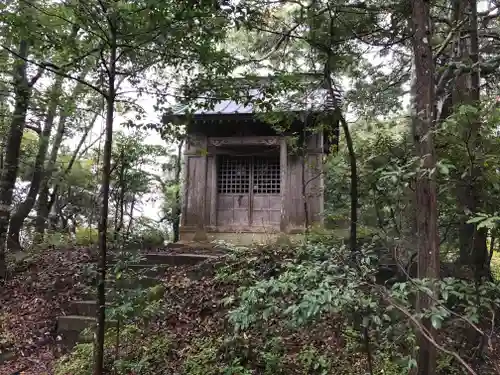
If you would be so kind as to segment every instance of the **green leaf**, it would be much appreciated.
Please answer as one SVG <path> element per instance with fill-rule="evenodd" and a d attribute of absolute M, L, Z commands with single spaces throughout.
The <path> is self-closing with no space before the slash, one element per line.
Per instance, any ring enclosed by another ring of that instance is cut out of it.
<path fill-rule="evenodd" d="M 432 326 L 436 329 L 440 329 L 442 325 L 442 317 L 438 315 L 432 315 L 431 318 L 431 322 Z"/>
<path fill-rule="evenodd" d="M 484 216 L 476 216 L 478 217 L 474 217 L 468 220 L 467 223 L 471 224 L 473 223 L 477 223 L 485 220 L 487 218 Z"/>
<path fill-rule="evenodd" d="M 441 295 L 444 300 L 447 301 L 448 299 L 448 291 L 445 289 L 441 291 Z"/>

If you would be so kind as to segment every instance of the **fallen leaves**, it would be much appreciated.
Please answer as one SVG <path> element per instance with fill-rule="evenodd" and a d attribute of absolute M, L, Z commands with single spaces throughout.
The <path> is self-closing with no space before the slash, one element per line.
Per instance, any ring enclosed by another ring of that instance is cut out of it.
<path fill-rule="evenodd" d="M 82 290 L 83 285 L 80 275 L 83 266 L 92 261 L 89 249 L 73 249 L 60 250 L 46 250 L 23 259 L 15 265 L 9 278 L 4 284 L 0 292 L 0 306 L 2 306 L 1 325 L 0 353 L 12 353 L 16 358 L 4 363 L 0 363 L 0 374 L 10 374 L 25 368 L 25 374 L 50 374 L 52 363 L 57 355 L 57 347 L 55 343 L 56 317 L 66 312 L 70 301 L 75 299 Z"/>

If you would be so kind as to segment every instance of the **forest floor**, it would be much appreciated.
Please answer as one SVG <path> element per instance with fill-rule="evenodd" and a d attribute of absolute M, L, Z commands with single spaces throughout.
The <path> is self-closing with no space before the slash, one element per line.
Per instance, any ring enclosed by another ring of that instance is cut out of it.
<path fill-rule="evenodd" d="M 67 249 L 51 249 L 31 254 L 19 254 L 9 273 L 9 277 L 0 288 L 0 375 L 9 375 L 24 371 L 23 375 L 37 375 L 52 374 L 55 361 L 63 354 L 58 344 L 56 329 L 56 317 L 69 314 L 71 302 L 79 299 L 85 287 L 84 269 L 95 260 L 88 248 L 69 248 Z M 171 334 L 178 337 L 180 342 L 184 342 L 190 335 L 205 329 L 212 329 L 207 326 L 200 325 L 200 321 L 208 314 L 215 316 L 210 322 L 217 321 L 217 301 L 223 297 L 224 292 L 216 288 L 210 277 L 192 281 L 185 275 L 197 266 L 169 267 L 169 273 L 162 278 L 168 297 L 170 307 L 165 320 Z M 206 249 L 195 249 L 184 246 L 179 248 L 159 249 L 158 252 L 179 253 L 203 253 L 219 254 L 223 252 Z M 219 320 L 223 320 L 222 313 Z"/>
<path fill-rule="evenodd" d="M 18 257 L 9 273 L 9 277 L 1 287 L 0 294 L 0 355 L 8 356 L 15 355 L 15 358 L 0 365 L 0 375 L 9 375 L 23 370 L 27 374 L 50 374 L 53 360 L 60 355 L 56 344 L 57 338 L 55 330 L 57 316 L 65 314 L 72 300 L 76 300 L 83 287 L 81 275 L 85 265 L 91 262 L 90 251 L 84 247 L 59 250 L 49 250 L 34 254 L 27 254 L 23 257 Z"/>
<path fill-rule="evenodd" d="M 38 375 L 53 374 L 54 363 L 62 354 L 56 332 L 56 316 L 68 314 L 71 301 L 78 299 L 85 285 L 85 268 L 94 261 L 90 251 L 84 248 L 71 248 L 58 250 L 47 250 L 19 260 L 11 271 L 11 276 L 0 290 L 0 353 L 17 353 L 17 357 L 0 365 L 0 375 L 11 375 L 23 370 L 25 375 Z M 226 273 L 222 272 L 217 278 L 212 276 L 193 279 L 186 276 L 199 266 L 172 267 L 162 278 L 165 291 L 163 300 L 161 321 L 154 327 L 168 336 L 172 346 L 160 373 L 184 373 L 183 368 L 189 356 L 199 356 L 208 350 L 202 345 L 219 345 L 232 338 L 232 328 L 228 324 L 228 307 L 221 303 L 225 298 L 234 295 L 243 284 L 270 277 L 279 272 L 285 260 L 293 258 L 293 253 L 281 252 L 263 248 L 262 252 L 251 254 L 246 257 L 235 257 L 230 261 L 218 262 L 220 267 L 227 266 Z M 341 320 L 326 315 L 311 327 L 293 332 L 286 330 L 277 322 L 269 322 L 269 333 L 282 339 L 286 351 L 282 358 L 287 374 L 310 373 L 302 366 L 311 358 L 335 358 L 334 366 L 343 366 L 347 363 L 352 374 L 364 373 L 367 365 L 365 355 L 362 351 L 346 349 L 350 344 L 346 343 Z M 259 337 L 259 332 L 251 332 L 235 341 L 230 341 L 231 351 L 251 353 L 249 358 L 252 368 L 260 368 L 263 356 L 275 353 L 263 350 L 269 337 Z M 322 354 L 308 352 L 308 348 L 318 348 Z M 495 350 L 499 349 L 496 338 L 492 338 Z M 181 252 L 181 249 L 169 249 L 168 252 Z M 137 348 L 137 342 L 133 342 L 132 349 Z"/>

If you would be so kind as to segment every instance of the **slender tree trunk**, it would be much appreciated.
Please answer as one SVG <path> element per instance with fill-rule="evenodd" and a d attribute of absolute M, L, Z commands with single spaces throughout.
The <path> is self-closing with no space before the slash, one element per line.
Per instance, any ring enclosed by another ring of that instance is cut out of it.
<path fill-rule="evenodd" d="M 123 227 L 124 214 L 125 194 L 125 168 L 126 170 L 124 151 L 122 150 L 120 154 L 120 167 L 118 179 L 118 186 L 116 190 L 115 213 L 114 236 L 116 241 L 118 239 L 118 235 Z"/>
<path fill-rule="evenodd" d="M 49 188 L 49 182 L 54 172 L 57 159 L 58 152 L 64 136 L 64 130 L 67 117 L 63 114 L 61 114 L 59 120 L 57 132 L 48 162 L 45 168 L 44 178 L 42 180 L 37 203 L 37 215 L 35 221 L 35 231 L 38 235 L 38 241 L 43 240 L 43 235 L 45 230 L 46 222 L 48 219 L 49 212 L 48 208 Z"/>
<path fill-rule="evenodd" d="M 119 218 L 117 231 L 119 232 L 122 230 L 124 223 L 124 214 L 125 206 L 124 208 L 125 202 L 125 188 L 126 187 L 122 186 L 120 194 L 119 211 Z"/>
<path fill-rule="evenodd" d="M 347 122 L 340 112 L 340 110 L 337 110 L 346 140 L 349 155 L 351 178 L 350 196 L 351 200 L 350 209 L 350 248 L 351 252 L 355 252 L 357 249 L 357 236 L 358 214 L 358 186 L 357 165 L 353 142 L 352 140 Z"/>
<path fill-rule="evenodd" d="M 41 183 L 37 204 L 37 215 L 35 221 L 35 231 L 38 235 L 39 240 L 43 239 L 43 236 L 50 211 L 48 205 L 50 190 L 50 181 L 56 169 L 57 156 L 64 137 L 66 122 L 67 119 L 70 114 L 68 110 L 60 109 L 59 120 L 57 131 L 48 161 L 45 170 L 44 177 Z M 75 103 L 83 91 L 84 85 L 78 82 L 75 87 L 70 99 L 72 103 Z M 85 130 L 76 150 L 78 153 L 89 132 L 91 126 L 88 126 Z M 88 68 L 80 75 L 79 79 L 84 80 L 88 72 Z"/>
<path fill-rule="evenodd" d="M 341 108 L 335 107 L 334 114 L 336 118 L 340 122 L 345 138 L 349 156 L 349 163 L 351 175 L 350 178 L 350 224 L 349 247 L 352 253 L 357 252 L 357 236 L 358 214 L 358 202 L 359 198 L 358 189 L 357 162 L 353 143 L 348 124 L 341 112 Z M 333 104 L 336 101 L 335 97 L 334 86 L 332 81 L 330 67 L 326 64 L 324 73 L 329 95 Z M 331 56 L 329 56 L 330 61 Z"/>
<path fill-rule="evenodd" d="M 106 123 L 106 134 L 104 148 L 102 178 L 102 203 L 98 228 L 99 234 L 99 278 L 97 302 L 98 304 L 96 346 L 96 354 L 94 368 L 94 375 L 103 375 L 104 355 L 105 323 L 105 291 L 106 269 L 107 243 L 107 230 L 108 224 L 109 202 L 112 146 L 114 108 L 116 93 L 116 71 L 117 55 L 116 24 L 112 14 L 109 19 L 110 33 L 110 38 L 109 42 L 110 50 L 109 63 L 107 67 L 108 77 L 108 91 L 106 99 L 107 108 Z"/>
<path fill-rule="evenodd" d="M 124 212 L 125 190 L 125 172 L 126 168 L 125 161 L 125 156 L 123 150 L 122 151 L 120 156 L 121 162 L 121 166 L 119 174 L 119 180 L 120 188 L 118 204 L 119 206 L 119 213 L 117 229 L 118 232 L 122 229 L 123 225 Z"/>
<path fill-rule="evenodd" d="M 435 107 L 434 76 L 434 62 L 430 43 L 432 34 L 429 4 L 427 0 L 413 0 L 412 5 L 412 16 L 411 21 L 413 36 L 412 41 L 415 63 L 415 70 L 413 135 L 416 152 L 421 161 L 423 168 L 416 180 L 416 214 L 418 261 L 418 278 L 439 278 L 439 245 L 437 215 L 437 198 L 435 174 L 430 172 L 436 167 L 435 149 L 433 138 L 433 111 Z M 417 336 L 419 350 L 417 359 L 418 367 L 418 375 L 436 375 L 436 349 L 425 337 L 422 333 L 418 331 Z M 433 301 L 425 292 L 419 292 L 417 299 L 417 311 L 421 311 L 430 307 Z M 434 338 L 436 333 L 428 319 L 424 319 L 423 324 Z"/>
<path fill-rule="evenodd" d="M 177 156 L 176 160 L 174 181 L 177 187 L 179 188 L 175 191 L 174 204 L 172 215 L 173 242 L 178 242 L 180 238 L 180 226 L 181 206 L 180 185 L 181 181 L 182 163 L 182 152 L 184 144 L 184 139 L 181 139 L 178 146 Z"/>
<path fill-rule="evenodd" d="M 10 222 L 8 240 L 8 248 L 11 252 L 20 250 L 19 235 L 25 219 L 29 214 L 35 203 L 37 197 L 41 182 L 44 176 L 44 166 L 51 134 L 59 103 L 62 91 L 63 77 L 57 75 L 54 85 L 51 90 L 47 113 L 43 129 L 40 135 L 37 154 L 35 159 L 34 170 L 31 181 L 29 190 L 27 196 L 23 202 L 21 202 L 17 209 L 11 217 Z"/>
<path fill-rule="evenodd" d="M 73 153 L 71 158 L 67 166 L 59 178 L 63 179 L 70 173 L 74 164 L 78 158 L 85 154 L 84 150 L 80 152 L 80 151 L 87 137 L 94 125 L 97 119 L 98 115 L 96 114 L 91 122 L 85 130 L 79 143 L 77 147 Z M 50 212 L 54 203 L 57 199 L 57 195 L 59 190 L 60 184 L 58 181 L 54 185 L 51 193 L 46 207 L 43 212 Z M 85 152 L 88 148 L 86 146 Z"/>
<path fill-rule="evenodd" d="M 118 239 L 118 228 L 119 208 L 119 199 L 118 192 L 116 193 L 115 204 L 115 211 L 113 221 L 114 219 L 113 225 L 114 233 L 113 237 L 115 241 Z"/>
<path fill-rule="evenodd" d="M 129 220 L 127 227 L 126 234 L 127 238 L 130 235 L 132 226 L 133 224 L 133 216 L 135 205 L 136 199 L 133 195 L 130 207 Z"/>
<path fill-rule="evenodd" d="M 105 131 L 97 139 L 87 146 L 82 150 L 83 145 L 98 118 L 97 112 L 89 124 L 85 129 L 81 139 L 77 147 L 73 153 L 72 157 L 66 168 L 62 174 L 61 179 L 64 179 L 71 171 L 74 164 L 79 157 L 83 157 L 89 149 L 95 145 L 102 135 L 104 135 Z M 43 212 L 49 213 L 53 205 L 56 200 L 60 184 L 56 182 L 48 200 L 47 207 Z M 124 75 L 117 80 L 115 92 L 118 89 L 125 78 Z M 103 109 L 105 104 L 104 103 L 99 107 L 99 111 Z M 42 217 L 47 217 L 46 214 Z"/>
<path fill-rule="evenodd" d="M 13 114 L 9 129 L 5 150 L 4 167 L 1 171 L 0 178 L 0 279 L 5 278 L 6 274 L 6 266 L 5 255 L 7 239 L 7 234 L 10 217 L 13 193 L 17 176 L 20 153 L 21 142 L 31 95 L 32 87 L 40 77 L 43 71 L 41 69 L 38 74 L 29 81 L 27 77 L 27 65 L 26 61 L 29 51 L 29 45 L 27 40 L 21 40 L 18 52 L 19 57 L 15 61 L 13 76 L 13 82 L 15 102 Z M 20 13 L 26 12 L 26 7 L 20 6 Z"/>

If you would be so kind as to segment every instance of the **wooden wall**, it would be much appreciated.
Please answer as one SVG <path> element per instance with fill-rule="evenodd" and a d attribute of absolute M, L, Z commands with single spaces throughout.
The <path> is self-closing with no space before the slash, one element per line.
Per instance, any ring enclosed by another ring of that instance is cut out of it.
<path fill-rule="evenodd" d="M 206 224 L 207 208 L 206 199 L 211 195 L 207 195 L 206 191 L 208 187 L 207 181 L 208 167 L 208 156 L 205 150 L 207 149 L 207 137 L 203 135 L 192 134 L 186 143 L 184 155 L 184 170 L 182 202 L 182 212 L 181 223 L 183 227 L 190 228 L 203 228 Z"/>
<path fill-rule="evenodd" d="M 181 227 L 186 231 L 194 230 L 203 228 L 209 231 L 217 231 L 216 203 L 217 201 L 216 150 L 208 144 L 208 136 L 201 134 L 192 134 L 186 145 L 184 156 L 184 177 Z M 303 192 L 303 181 L 307 184 L 305 191 L 305 202 L 307 202 L 308 222 L 311 225 L 322 221 L 323 205 L 322 149 L 323 142 L 322 134 L 312 134 L 307 137 L 307 154 L 304 162 L 304 157 L 286 152 L 286 162 L 281 166 L 285 168 L 283 194 L 283 201 L 285 220 L 284 230 L 291 232 L 302 231 L 306 222 Z"/>
<path fill-rule="evenodd" d="M 307 137 L 307 153 L 305 159 L 300 155 L 294 155 L 288 152 L 287 169 L 287 181 L 288 190 L 286 199 L 289 224 L 289 231 L 302 230 L 306 222 L 305 215 L 307 211 L 309 226 L 322 222 L 323 206 L 324 202 L 323 197 L 322 152 L 322 134 L 312 134 Z M 305 183 L 305 198 L 303 187 Z M 307 209 L 304 203 L 307 202 Z"/>

